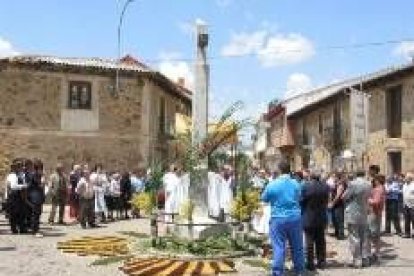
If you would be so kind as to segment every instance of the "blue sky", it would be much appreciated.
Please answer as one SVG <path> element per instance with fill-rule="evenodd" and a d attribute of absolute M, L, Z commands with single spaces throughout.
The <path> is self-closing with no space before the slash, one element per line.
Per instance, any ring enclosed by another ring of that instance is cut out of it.
<path fill-rule="evenodd" d="M 407 61 L 407 56 L 414 51 L 414 43 L 408 42 L 358 48 L 330 49 L 331 46 L 343 46 L 414 38 L 413 0 L 380 1 L 376 0 L 346 0 L 340 1 L 322 0 L 137 0 L 129 7 L 124 23 L 122 52 L 132 54 L 174 78 L 185 76 L 190 87 L 193 77 L 191 73 L 194 43 L 191 33 L 192 25 L 198 18 L 206 21 L 210 27 L 211 85 L 211 114 L 217 114 L 232 102 L 239 99 L 246 103 L 243 115 L 256 116 L 264 106 L 270 100 L 347 77 Z M 0 6 L 0 55 L 20 53 L 27 54 L 42 54 L 64 56 L 82 56 L 117 57 L 116 30 L 122 0 L 2 0 Z"/>

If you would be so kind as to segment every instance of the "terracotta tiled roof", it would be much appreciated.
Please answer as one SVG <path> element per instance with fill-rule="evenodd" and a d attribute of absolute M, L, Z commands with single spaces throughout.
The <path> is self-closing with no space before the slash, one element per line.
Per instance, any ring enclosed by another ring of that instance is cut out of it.
<path fill-rule="evenodd" d="M 158 71 L 151 68 L 130 55 L 125 56 L 119 60 L 93 57 L 89 58 L 69 57 L 61 57 L 41 55 L 21 55 L 19 56 L 8 57 L 0 59 L 0 62 L 5 62 L 14 64 L 37 65 L 53 65 L 67 67 L 86 68 L 84 69 L 93 68 L 102 71 L 114 71 L 119 70 L 120 72 L 131 73 L 149 73 L 157 80 L 162 83 L 167 85 L 177 91 L 183 96 L 189 99 L 191 99 L 192 92 L 166 77 Z"/>
<path fill-rule="evenodd" d="M 355 87 L 386 77 L 399 72 L 407 70 L 414 69 L 414 63 L 404 64 L 404 65 L 389 67 L 382 70 L 352 78 L 341 81 L 322 87 L 317 88 L 298 95 L 284 100 L 283 104 L 286 108 L 287 117 L 293 115 L 307 108 L 341 92 L 348 88 Z"/>
<path fill-rule="evenodd" d="M 115 70 L 118 69 L 122 71 L 149 72 L 153 71 L 149 67 L 130 56 L 126 56 L 119 61 L 115 59 L 93 58 L 64 57 L 30 55 L 24 55 L 20 56 L 17 56 L 6 58 L 5 59 L 12 63 L 39 64 L 51 64 L 72 66 L 81 67 L 91 67 L 99 69 Z"/>

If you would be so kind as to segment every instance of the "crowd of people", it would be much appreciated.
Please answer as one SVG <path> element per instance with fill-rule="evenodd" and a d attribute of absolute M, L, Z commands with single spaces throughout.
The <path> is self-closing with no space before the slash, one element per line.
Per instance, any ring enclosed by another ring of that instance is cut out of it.
<path fill-rule="evenodd" d="M 380 174 L 380 168 L 376 165 L 370 166 L 367 175 L 363 169 L 351 174 L 342 172 L 326 175 L 313 171 L 305 170 L 298 172 L 291 172 L 288 163 L 282 161 L 279 165 L 279 176 L 268 177 L 264 171 L 256 173 L 253 183 L 263 183 L 262 201 L 266 202 L 270 207 L 271 211 L 270 218 L 269 235 L 273 250 L 273 261 L 272 265 L 273 275 L 283 275 L 286 245 L 287 240 L 291 248 L 294 267 L 297 275 L 302 275 L 306 269 L 311 271 L 326 268 L 326 254 L 327 250 L 326 237 L 328 224 L 332 224 L 335 238 L 339 240 L 346 239 L 345 228 L 347 232 L 350 253 L 350 261 L 348 265 L 355 268 L 360 268 L 380 264 L 381 244 L 380 238 L 384 234 L 391 234 L 391 224 L 394 224 L 395 234 L 405 238 L 411 238 L 411 227 L 414 227 L 414 176 L 411 172 L 404 175 L 398 174 L 388 178 Z M 400 224 L 402 212 L 404 219 L 404 232 L 402 232 Z M 385 227 L 382 226 L 382 219 L 385 214 Z"/>
<path fill-rule="evenodd" d="M 57 215 L 57 224 L 62 225 L 79 223 L 82 228 L 91 227 L 97 227 L 97 223 L 104 223 L 118 219 L 128 219 L 132 216 L 140 215 L 132 211 L 130 201 L 134 193 L 142 192 L 144 188 L 145 175 L 144 171 L 118 173 L 105 171 L 102 165 L 98 164 L 90 171 L 88 164 L 78 165 L 73 165 L 72 171 L 66 173 L 64 167 L 58 163 L 53 173 L 48 177 L 44 176 L 43 164 L 40 160 L 18 159 L 12 162 L 9 173 L 6 179 L 5 204 L 4 208 L 8 218 L 12 234 L 22 234 L 30 232 L 39 237 L 43 236 L 39 231 L 40 217 L 42 213 L 44 203 L 50 200 L 51 208 L 48 220 L 49 224 L 55 224 Z M 69 206 L 68 216 L 64 217 L 66 206 Z"/>
<path fill-rule="evenodd" d="M 252 223 L 255 230 L 269 236 L 273 250 L 272 275 L 283 275 L 287 243 L 289 243 L 295 270 L 299 276 L 306 270 L 322 269 L 326 267 L 327 251 L 326 235 L 329 224 L 333 229 L 333 236 L 339 240 L 348 239 L 351 260 L 349 265 L 356 268 L 367 267 L 381 262 L 381 243 L 380 239 L 383 234 L 391 234 L 391 226 L 394 226 L 395 234 L 405 238 L 412 238 L 411 229 L 414 225 L 414 174 L 409 172 L 405 175 L 397 174 L 387 178 L 380 174 L 380 168 L 375 165 L 370 166 L 368 173 L 360 169 L 354 173 L 336 172 L 327 175 L 315 170 L 307 170 L 292 172 L 288 163 L 283 161 L 278 166 L 278 172 L 271 174 L 253 167 L 250 187 L 260 191 L 263 208 L 267 208 L 260 218 L 253 218 Z M 94 227 L 98 224 L 139 215 L 131 211 L 130 201 L 133 194 L 143 192 L 149 176 L 145 170 L 121 173 L 105 171 L 102 165 L 98 163 L 91 171 L 88 165 L 74 165 L 68 174 L 62 165 L 58 164 L 52 174 L 47 178 L 44 174 L 41 160 L 18 159 L 12 163 L 6 181 L 6 209 L 12 234 L 31 232 L 40 238 L 39 225 L 44 203 L 49 199 L 51 206 L 48 222 L 53 225 L 57 214 L 57 224 L 79 223 L 82 228 Z M 229 215 L 232 200 L 238 189 L 231 166 L 224 166 L 218 173 L 208 172 L 208 213 L 213 217 L 218 218 Z M 162 179 L 163 185 L 161 189 L 163 196 L 162 204 L 167 220 L 179 211 L 179 206 L 189 198 L 189 175 L 179 171 L 176 165 L 172 165 Z M 65 221 L 65 206 L 69 206 L 68 218 L 72 221 Z M 401 217 L 404 217 L 404 230 L 401 226 Z M 383 227 L 383 217 L 385 217 L 385 227 Z"/>

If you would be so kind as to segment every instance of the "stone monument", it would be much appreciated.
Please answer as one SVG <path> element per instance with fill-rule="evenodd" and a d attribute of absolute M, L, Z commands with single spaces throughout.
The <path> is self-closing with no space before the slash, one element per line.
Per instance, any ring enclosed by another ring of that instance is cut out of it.
<path fill-rule="evenodd" d="M 209 38 L 208 33 L 208 29 L 206 23 L 197 19 L 196 26 L 196 38 L 197 44 L 195 68 L 195 89 L 192 102 L 192 139 L 193 145 L 198 145 L 204 141 L 208 134 L 208 122 L 209 66 L 207 62 L 207 50 Z M 208 179 L 207 175 L 208 167 L 208 161 L 206 157 L 200 164 L 199 172 L 201 176 L 198 180 L 191 183 L 189 187 L 189 199 L 193 201 L 195 205 L 192 221 L 176 222 L 174 226 L 176 235 L 186 238 L 193 239 L 199 239 L 218 234 L 230 233 L 231 227 L 226 223 L 218 223 L 214 220 L 209 218 L 208 209 Z"/>

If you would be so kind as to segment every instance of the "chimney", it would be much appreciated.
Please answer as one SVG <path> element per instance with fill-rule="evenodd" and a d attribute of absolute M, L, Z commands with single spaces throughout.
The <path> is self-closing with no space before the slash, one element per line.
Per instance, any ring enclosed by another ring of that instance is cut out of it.
<path fill-rule="evenodd" d="M 130 55 L 127 55 L 123 57 L 120 60 L 120 61 L 122 64 L 131 65 L 139 65 L 139 61 Z"/>
<path fill-rule="evenodd" d="M 179 79 L 178 77 L 177 84 L 180 85 L 178 86 L 185 87 L 185 78 L 181 77 Z"/>

